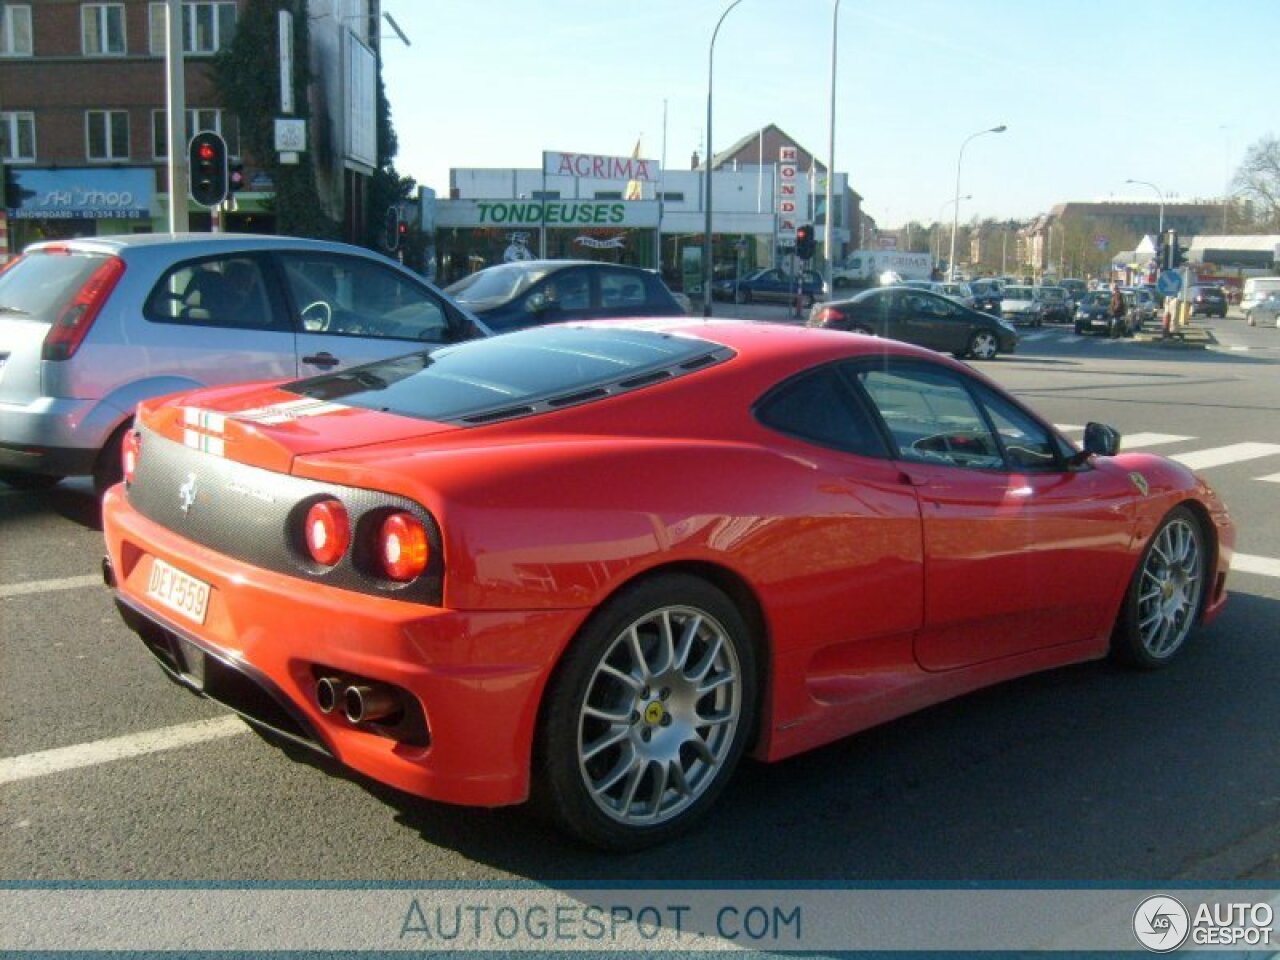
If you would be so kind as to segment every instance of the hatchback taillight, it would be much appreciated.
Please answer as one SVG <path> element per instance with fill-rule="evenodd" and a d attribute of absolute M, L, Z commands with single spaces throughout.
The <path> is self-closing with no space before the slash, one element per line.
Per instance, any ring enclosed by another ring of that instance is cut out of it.
<path fill-rule="evenodd" d="M 385 576 L 389 579 L 400 582 L 408 582 L 419 576 L 426 570 L 429 557 L 427 533 L 421 521 L 410 513 L 399 511 L 386 516 L 379 529 L 377 547 L 377 559 Z"/>
<path fill-rule="evenodd" d="M 330 499 L 318 502 L 309 509 L 305 521 L 305 541 L 309 555 L 316 563 L 326 566 L 332 566 L 340 560 L 346 551 L 351 539 L 351 529 L 347 511 L 339 501 Z"/>
<path fill-rule="evenodd" d="M 122 471 L 126 485 L 131 485 L 134 481 L 137 467 L 141 452 L 141 443 L 139 431 L 131 429 L 124 434 L 121 451 Z"/>
<path fill-rule="evenodd" d="M 830 323 L 842 321 L 843 317 L 839 311 L 829 307 L 823 307 L 811 316 L 811 321 L 817 325 L 826 325 Z"/>
<path fill-rule="evenodd" d="M 67 360 L 75 354 L 111 293 L 125 271 L 125 262 L 117 257 L 109 257 L 89 276 L 75 296 L 61 311 L 46 335 L 42 349 L 42 359 L 52 361 Z"/>

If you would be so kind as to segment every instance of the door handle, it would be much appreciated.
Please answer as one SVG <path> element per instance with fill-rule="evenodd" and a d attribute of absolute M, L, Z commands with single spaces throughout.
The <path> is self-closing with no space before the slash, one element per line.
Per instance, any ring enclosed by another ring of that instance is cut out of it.
<path fill-rule="evenodd" d="M 325 351 L 316 354 L 302 357 L 302 363 L 313 365 L 325 369 L 333 367 L 341 363 L 340 359 Z"/>

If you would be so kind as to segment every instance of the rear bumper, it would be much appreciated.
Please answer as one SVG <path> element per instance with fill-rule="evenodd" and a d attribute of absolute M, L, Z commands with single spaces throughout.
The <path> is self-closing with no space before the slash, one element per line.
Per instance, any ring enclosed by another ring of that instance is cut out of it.
<path fill-rule="evenodd" d="M 93 415 L 97 406 L 93 401 L 43 397 L 30 404 L 0 403 L 0 468 L 39 474 L 63 476 L 85 475 L 92 472 L 98 454 L 114 427 L 114 423 L 99 423 Z"/>
<path fill-rule="evenodd" d="M 541 696 L 551 671 L 588 611 L 456 611 L 320 585 L 244 564 L 191 542 L 139 515 L 118 487 L 108 491 L 102 508 L 109 564 L 122 614 L 171 676 L 199 694 L 223 703 L 254 723 L 301 742 L 378 781 L 419 796 L 452 803 L 493 806 L 522 802 L 528 796 L 532 748 Z M 422 728 L 409 737 L 396 729 L 349 722 L 340 710 L 325 714 L 317 697 L 317 680 L 332 675 L 367 679 L 405 693 Z M 159 603 L 146 592 L 155 557 L 208 583 L 210 596 L 204 623 L 190 621 Z M 198 668 L 190 664 L 190 649 L 198 649 Z"/>

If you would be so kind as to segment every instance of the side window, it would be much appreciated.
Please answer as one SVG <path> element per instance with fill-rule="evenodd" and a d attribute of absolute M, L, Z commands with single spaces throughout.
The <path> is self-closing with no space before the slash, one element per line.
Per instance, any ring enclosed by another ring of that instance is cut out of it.
<path fill-rule="evenodd" d="M 591 298 L 590 277 L 582 270 L 571 269 L 557 272 L 545 284 L 543 292 L 552 306 L 561 310 L 588 310 L 591 306 Z"/>
<path fill-rule="evenodd" d="M 380 264 L 357 257 L 289 252 L 280 255 L 283 272 L 299 325 L 306 331 L 332 334 L 445 343 L 449 333 L 449 320 L 445 307 L 428 291 Z"/>
<path fill-rule="evenodd" d="M 602 306 L 607 309 L 618 310 L 639 310 L 644 308 L 647 302 L 647 296 L 643 278 L 627 272 L 602 271 L 599 276 L 601 299 Z"/>
<path fill-rule="evenodd" d="M 153 322 L 257 330 L 288 330 L 288 326 L 273 308 L 259 260 L 253 257 L 233 256 L 181 264 L 166 273 L 151 293 L 144 308 L 145 317 Z"/>
<path fill-rule="evenodd" d="M 763 424 L 773 429 L 820 445 L 869 456 L 885 456 L 887 452 L 876 427 L 852 393 L 848 385 L 834 366 L 826 366 L 790 380 L 768 394 L 757 408 L 756 415 Z"/>
<path fill-rule="evenodd" d="M 1053 435 L 1044 427 L 1021 410 L 1000 397 L 983 390 L 982 401 L 994 425 L 1010 469 L 1015 472 L 1039 472 L 1057 470 L 1059 466 L 1057 454 L 1058 448 Z"/>
<path fill-rule="evenodd" d="M 1005 466 L 1001 451 L 984 418 L 959 376 L 948 371 L 913 368 L 865 370 L 859 373 L 859 380 L 882 417 L 896 444 L 901 459 L 911 461 L 977 469 L 1000 469 Z"/>

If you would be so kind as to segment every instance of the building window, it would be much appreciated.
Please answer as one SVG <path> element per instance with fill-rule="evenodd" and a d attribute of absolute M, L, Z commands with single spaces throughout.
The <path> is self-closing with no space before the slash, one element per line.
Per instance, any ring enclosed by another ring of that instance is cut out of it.
<path fill-rule="evenodd" d="M 561 194 L 559 190 L 550 191 L 552 190 L 544 191 L 534 190 L 528 195 L 531 199 L 540 201 L 555 200 L 561 199 Z"/>
<path fill-rule="evenodd" d="M 89 160 L 106 161 L 127 160 L 129 156 L 129 120 L 127 111 L 119 110 L 86 111 L 86 130 L 87 156 Z"/>
<path fill-rule="evenodd" d="M 684 192 L 662 192 L 662 201 L 669 203 L 683 203 L 685 200 L 685 196 Z"/>
<path fill-rule="evenodd" d="M 229 46 L 234 35 L 238 5 L 233 2 L 187 2 L 183 4 L 183 18 L 182 31 L 184 52 L 188 54 L 212 54 Z M 150 50 L 153 55 L 165 54 L 166 24 L 165 12 L 166 4 L 154 2 L 149 5 Z"/>
<path fill-rule="evenodd" d="M 622 199 L 622 191 L 596 191 L 593 198 L 598 201 L 613 201 Z"/>
<path fill-rule="evenodd" d="M 82 38 L 83 53 L 87 56 L 121 56 L 126 53 L 125 30 L 125 6 L 119 3 L 86 3 L 81 6 Z"/>
<path fill-rule="evenodd" d="M 30 112 L 0 112 L 0 160 L 6 163 L 29 162 L 34 161 L 36 156 L 34 114 Z"/>
<path fill-rule="evenodd" d="M 0 56 L 12 57 L 23 56 L 29 57 L 33 54 L 31 8 L 28 4 L 5 4 L 0 9 Z"/>
<path fill-rule="evenodd" d="M 187 109 L 183 151 L 196 132 L 208 130 L 216 132 L 223 136 L 230 155 L 239 155 L 238 125 L 220 109 Z M 168 158 L 167 139 L 168 133 L 167 110 L 152 110 L 152 131 L 153 157 L 157 160 L 163 160 Z"/>

